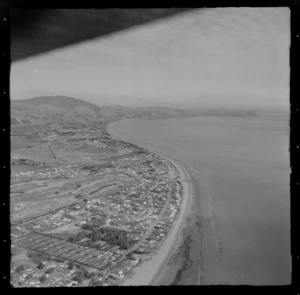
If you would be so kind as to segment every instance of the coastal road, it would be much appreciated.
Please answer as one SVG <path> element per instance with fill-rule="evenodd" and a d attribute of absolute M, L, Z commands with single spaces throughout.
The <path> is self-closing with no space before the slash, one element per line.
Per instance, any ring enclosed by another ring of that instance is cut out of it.
<path fill-rule="evenodd" d="M 191 191 L 191 183 L 193 182 L 189 177 L 188 173 L 185 169 L 184 167 L 180 167 L 180 170 L 178 166 L 177 166 L 180 172 L 181 170 L 181 176 L 178 180 L 183 183 L 184 181 L 185 183 L 185 198 L 183 202 L 184 203 L 182 206 L 182 210 L 174 228 L 178 227 L 176 228 L 178 229 L 174 229 L 173 236 L 172 244 L 171 244 L 168 252 L 161 262 L 155 274 L 152 278 L 152 279 L 149 283 L 149 285 L 159 285 L 159 281 L 163 273 L 166 268 L 169 261 L 171 257 L 179 246 L 180 246 L 181 241 L 180 237 L 181 231 L 184 225 L 185 218 L 191 204 L 191 195 L 190 197 Z"/>
<path fill-rule="evenodd" d="M 185 224 L 186 215 L 189 210 L 191 206 L 191 197 L 192 189 L 191 191 L 192 183 L 190 182 L 182 182 L 184 187 L 184 192 L 183 199 L 181 203 L 181 209 L 178 217 L 175 221 L 173 225 L 162 246 L 152 260 L 144 262 L 134 270 L 134 275 L 126 280 L 122 285 L 157 285 L 162 274 L 170 258 L 174 252 L 180 245 L 182 241 L 181 236 L 181 232 Z M 174 160 L 164 157 L 173 163 L 173 165 L 177 168 L 178 172 L 178 180 L 190 179 L 188 173 L 185 168 L 178 164 Z"/>

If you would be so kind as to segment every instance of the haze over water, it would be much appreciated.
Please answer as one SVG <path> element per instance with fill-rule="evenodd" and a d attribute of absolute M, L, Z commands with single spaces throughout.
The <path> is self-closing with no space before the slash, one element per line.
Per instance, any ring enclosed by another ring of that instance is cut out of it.
<path fill-rule="evenodd" d="M 290 230 L 289 213 L 290 208 L 289 193 L 289 125 L 287 116 L 270 115 L 250 118 L 201 117 L 184 119 L 152 120 L 140 119 L 111 123 L 112 130 L 122 138 L 137 144 L 148 147 L 156 152 L 171 156 L 188 166 L 193 175 L 199 182 L 200 193 L 198 197 L 200 201 L 198 213 L 200 220 L 208 220 L 207 224 L 202 224 L 204 235 L 203 243 L 204 259 L 202 269 L 202 283 L 207 284 L 243 284 L 266 285 L 287 284 L 291 281 Z M 197 269 L 201 269 L 199 260 L 201 246 L 197 237 L 192 234 L 193 241 L 190 250 L 194 268 L 182 278 L 180 284 L 197 284 Z"/>

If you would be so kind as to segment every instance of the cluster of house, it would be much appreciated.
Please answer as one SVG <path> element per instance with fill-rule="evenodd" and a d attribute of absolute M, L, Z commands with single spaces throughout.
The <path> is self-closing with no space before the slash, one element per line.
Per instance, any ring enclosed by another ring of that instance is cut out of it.
<path fill-rule="evenodd" d="M 120 259 L 123 255 L 125 251 L 118 250 L 111 246 L 106 251 L 83 246 L 78 243 L 71 243 L 67 241 L 42 234 L 32 232 L 25 236 L 20 237 L 14 240 L 13 243 L 22 247 L 32 250 L 38 251 L 50 256 L 59 258 L 76 263 L 100 270 L 104 270 L 110 266 L 113 261 Z"/>
<path fill-rule="evenodd" d="M 48 231 L 70 224 L 74 222 L 74 220 L 71 215 L 66 215 L 70 208 L 64 208 L 57 211 L 41 216 L 23 224 L 23 225 L 18 227 L 21 228 L 19 229 L 24 228 L 27 230 L 37 231 L 42 232 Z"/>
<path fill-rule="evenodd" d="M 47 168 L 42 167 L 42 169 L 27 171 L 16 173 L 12 173 L 12 177 L 31 177 L 35 179 L 43 179 L 64 178 L 73 178 L 82 177 L 87 175 L 90 173 L 87 171 L 85 171 L 77 167 L 68 165 L 58 165 L 60 166 L 45 167 Z"/>
<path fill-rule="evenodd" d="M 109 280 L 123 279 L 125 272 L 137 264 L 148 255 L 155 252 L 167 235 L 179 211 L 182 197 L 182 188 L 180 182 L 173 182 L 170 187 L 169 179 L 176 175 L 176 169 L 169 162 L 154 154 L 141 149 L 139 153 L 117 159 L 112 162 L 113 167 L 109 167 L 102 169 L 106 174 L 119 175 L 125 175 L 133 180 L 129 186 L 119 186 L 115 192 L 105 196 L 100 191 L 94 194 L 92 199 L 79 200 L 74 204 L 25 223 L 18 227 L 19 232 L 14 231 L 13 242 L 31 250 L 40 251 L 52 256 L 56 256 L 67 261 L 72 261 L 78 264 L 94 268 L 102 272 L 102 278 Z M 131 246 L 127 250 L 101 240 L 89 246 L 85 243 L 90 239 L 86 236 L 82 239 L 72 243 L 49 235 L 45 232 L 67 225 L 74 225 L 80 232 L 84 225 L 88 225 L 94 232 L 104 227 L 112 226 L 112 230 L 126 231 L 128 239 L 138 245 L 135 250 L 131 252 Z M 66 138 L 78 137 L 82 131 L 82 138 L 88 139 L 100 130 L 85 127 L 79 130 L 62 128 L 56 130 L 56 135 Z M 120 147 L 133 151 L 134 145 L 120 141 L 113 141 L 103 128 L 100 132 L 105 139 L 105 144 L 110 141 L 112 147 Z M 53 167 L 55 173 L 63 173 L 67 170 L 71 172 L 68 177 L 77 177 L 76 167 L 66 165 L 62 167 Z M 49 177 L 55 177 L 56 174 L 49 174 Z M 85 169 L 80 169 L 78 173 L 82 173 Z M 143 237 L 147 231 L 148 236 Z M 25 235 L 26 229 L 29 233 Z"/>
<path fill-rule="evenodd" d="M 38 266 L 33 264 L 25 264 L 21 262 L 11 262 L 11 282 L 13 286 L 32 287 L 57 287 L 61 286 L 66 287 L 74 287 L 80 285 L 87 285 L 90 280 L 79 283 L 75 278 L 76 274 L 79 269 L 76 265 L 70 267 L 69 262 L 66 260 L 59 262 L 52 260 L 44 260 L 41 262 L 43 266 L 42 269 Z M 85 267 L 84 269 L 100 282 L 104 282 L 107 280 L 106 276 L 97 277 L 97 270 L 93 268 L 89 267 Z M 123 270 L 122 273 L 118 274 L 120 278 L 124 277 Z M 82 270 L 82 267 L 79 268 Z"/>
<path fill-rule="evenodd" d="M 74 286 L 79 285 L 77 281 L 72 280 L 72 275 L 77 271 L 74 269 L 69 269 L 66 262 L 59 263 L 54 261 L 48 261 L 44 260 L 43 263 L 43 267 L 44 268 L 40 269 L 32 264 L 14 263 L 14 261 L 11 265 L 11 282 L 13 286 L 34 287 L 60 286 Z M 49 272 L 52 268 L 56 272 Z"/>
<path fill-rule="evenodd" d="M 70 144 L 75 143 L 85 144 L 96 147 L 107 149 L 114 149 L 119 154 L 124 154 L 132 152 L 132 145 L 121 141 L 117 141 L 111 138 L 104 128 L 100 127 L 96 123 L 96 125 L 86 125 L 79 126 L 75 130 L 73 125 L 60 126 L 47 130 L 48 131 L 41 136 L 48 141 L 52 141 L 56 140 L 57 142 Z"/>

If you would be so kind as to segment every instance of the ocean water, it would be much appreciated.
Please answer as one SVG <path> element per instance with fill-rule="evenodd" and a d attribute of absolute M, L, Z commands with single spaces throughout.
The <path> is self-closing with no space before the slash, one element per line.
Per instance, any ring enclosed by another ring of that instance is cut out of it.
<path fill-rule="evenodd" d="M 140 119 L 115 122 L 110 125 L 111 130 L 120 137 L 133 143 L 150 148 L 153 151 L 174 157 L 187 166 L 198 186 L 198 202 L 194 209 L 195 225 L 190 227 L 189 248 L 189 264 L 174 284 L 225 284 L 278 285 L 291 283 L 290 226 L 290 201 L 289 180 L 290 176 L 289 153 L 289 117 L 277 114 L 269 114 L 251 118 L 202 117 L 192 118 L 156 120 Z"/>

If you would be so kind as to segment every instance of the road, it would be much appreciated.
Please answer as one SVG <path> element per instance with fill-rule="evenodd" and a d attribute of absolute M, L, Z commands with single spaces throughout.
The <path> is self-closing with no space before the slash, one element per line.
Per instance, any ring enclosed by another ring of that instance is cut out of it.
<path fill-rule="evenodd" d="M 168 196 L 163 208 L 152 225 L 150 227 L 140 241 L 131 248 L 130 248 L 128 252 L 131 252 L 135 250 L 141 245 L 142 245 L 147 238 L 150 237 L 155 226 L 159 223 L 161 218 L 164 214 L 167 209 L 168 206 L 171 198 L 171 185 L 172 181 L 170 178 L 168 182 L 169 188 Z"/>
<path fill-rule="evenodd" d="M 161 277 L 171 257 L 176 249 L 178 249 L 182 241 L 181 241 L 180 237 L 181 231 L 184 226 L 184 222 L 183 221 L 192 204 L 191 199 L 191 188 L 189 187 L 190 183 L 193 183 L 193 180 L 189 179 L 188 173 L 184 167 L 180 167 L 182 172 L 180 176 L 178 176 L 178 180 L 183 183 L 185 182 L 187 184 L 184 189 L 185 193 L 185 197 L 182 205 L 182 209 L 177 220 L 174 225 L 174 230 L 169 237 L 173 234 L 174 236 L 167 255 L 162 259 L 158 268 L 155 274 L 149 283 L 149 285 L 158 285 Z"/>

